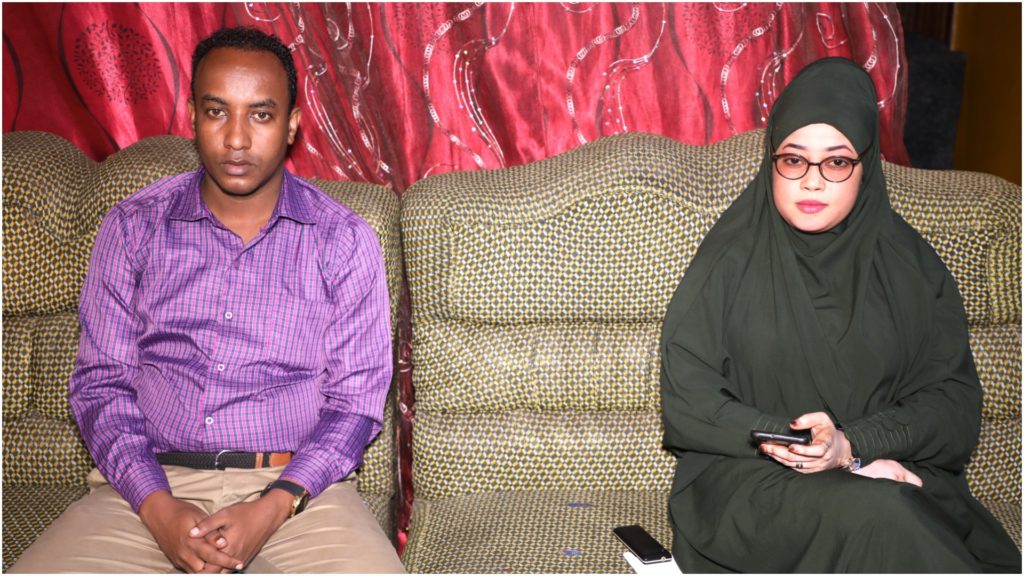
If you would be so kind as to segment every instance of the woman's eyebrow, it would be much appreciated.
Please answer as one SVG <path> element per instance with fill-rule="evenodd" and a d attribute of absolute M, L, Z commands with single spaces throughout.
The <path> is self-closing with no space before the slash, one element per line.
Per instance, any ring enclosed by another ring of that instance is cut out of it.
<path fill-rule="evenodd" d="M 847 145 L 843 144 L 838 144 L 840 145 L 837 145 L 826 148 L 826 152 L 827 151 L 845 150 L 852 151 Z"/>

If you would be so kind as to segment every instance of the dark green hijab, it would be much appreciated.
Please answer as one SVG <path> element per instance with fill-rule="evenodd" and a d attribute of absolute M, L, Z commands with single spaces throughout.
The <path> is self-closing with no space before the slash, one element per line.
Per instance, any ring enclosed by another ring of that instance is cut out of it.
<path fill-rule="evenodd" d="M 840 426 L 875 414 L 956 369 L 977 382 L 967 348 L 963 306 L 948 273 L 926 243 L 891 209 L 881 166 L 877 98 L 871 78 L 850 60 L 826 57 L 809 65 L 787 86 L 772 109 L 759 173 L 705 237 L 669 307 L 663 327 L 663 359 L 676 352 L 665 347 L 688 347 L 702 352 L 686 352 L 715 369 L 731 383 L 722 393 L 755 410 L 736 412 L 735 425 L 755 414 L 778 424 L 810 411 L 827 410 Z M 847 137 L 860 155 L 862 173 L 858 197 L 848 218 L 829 231 L 810 235 L 793 229 L 774 208 L 771 153 L 787 136 L 804 126 L 818 123 L 830 124 Z M 697 396 L 674 381 L 666 363 L 662 377 L 666 446 L 690 446 L 690 440 L 671 437 L 723 413 L 717 399 L 703 407 L 688 403 Z M 947 282 L 954 287 L 937 300 L 936 294 Z M 935 361 L 934 350 L 943 350 L 948 360 Z M 954 312 L 936 314 L 938 304 Z M 666 396 L 666 386 L 675 386 L 674 396 Z M 728 453 L 712 445 L 707 453 Z"/>

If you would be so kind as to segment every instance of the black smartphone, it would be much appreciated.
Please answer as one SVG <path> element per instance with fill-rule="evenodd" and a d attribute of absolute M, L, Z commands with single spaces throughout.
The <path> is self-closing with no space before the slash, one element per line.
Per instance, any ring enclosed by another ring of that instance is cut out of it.
<path fill-rule="evenodd" d="M 613 533 L 642 563 L 646 564 L 664 562 L 672 558 L 671 554 L 654 538 L 642 527 L 638 525 L 630 525 L 614 528 Z"/>
<path fill-rule="evenodd" d="M 806 445 L 810 443 L 812 438 L 810 431 L 806 430 L 794 430 L 787 434 L 770 432 L 758 430 L 753 430 L 751 435 L 755 443 L 759 444 L 767 442 L 770 443 L 787 445 L 792 444 L 799 444 Z"/>

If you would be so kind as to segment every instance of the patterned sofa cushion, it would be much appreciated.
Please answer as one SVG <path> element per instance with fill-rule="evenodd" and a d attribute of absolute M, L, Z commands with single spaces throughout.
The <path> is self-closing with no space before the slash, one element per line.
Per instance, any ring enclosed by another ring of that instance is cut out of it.
<path fill-rule="evenodd" d="M 508 169 L 445 174 L 419 181 L 403 197 L 402 229 L 412 309 L 415 418 L 413 462 L 416 499 L 404 561 L 412 572 L 628 572 L 609 530 L 627 520 L 643 524 L 668 545 L 667 498 L 675 460 L 661 448 L 658 339 L 665 307 L 704 235 L 756 171 L 764 132 L 754 131 L 708 146 L 686 146 L 662 137 L 637 133 L 608 137 L 547 160 Z M 995 506 L 1019 504 L 1020 466 L 1020 340 L 1020 189 L 998 178 L 977 174 L 927 172 L 886 164 L 895 207 L 934 244 L 955 275 L 966 298 L 974 346 L 987 395 L 982 443 L 969 470 L 972 489 Z M 598 502 L 603 517 L 581 514 L 558 495 L 572 493 L 579 501 Z"/>
<path fill-rule="evenodd" d="M 89 160 L 72 144 L 56 136 L 39 132 L 14 132 L 3 135 L 3 231 L 4 253 L 3 313 L 3 500 L 3 569 L 7 569 L 23 551 L 67 505 L 85 493 L 85 478 L 93 465 L 69 411 L 66 392 L 78 344 L 77 301 L 87 268 L 90 251 L 102 218 L 116 202 L 159 178 L 196 168 L 198 160 L 191 140 L 169 136 L 147 138 L 99 163 Z M 350 182 L 313 181 L 318 186 L 359 213 L 376 229 L 384 252 L 391 298 L 392 326 L 396 326 L 402 275 L 398 222 L 399 201 L 394 193 L 384 187 Z M 388 533 L 393 533 L 395 480 L 393 412 L 387 410 L 382 435 L 368 448 L 358 484 L 364 499 Z"/>

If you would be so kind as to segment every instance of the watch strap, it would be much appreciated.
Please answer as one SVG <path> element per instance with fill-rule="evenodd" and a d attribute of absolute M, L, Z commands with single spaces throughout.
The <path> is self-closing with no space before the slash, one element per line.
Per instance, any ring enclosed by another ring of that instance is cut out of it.
<path fill-rule="evenodd" d="M 260 494 L 261 498 L 274 489 L 281 489 L 293 496 L 293 500 L 289 518 L 293 517 L 303 511 L 308 501 L 309 495 L 308 491 L 300 485 L 292 481 L 279 479 L 268 484 Z"/>
<path fill-rule="evenodd" d="M 297 483 L 287 480 L 278 479 L 272 482 L 261 492 L 261 496 L 266 494 L 271 490 L 277 488 L 281 489 L 296 497 L 300 497 L 307 493 L 306 489 Z"/>

